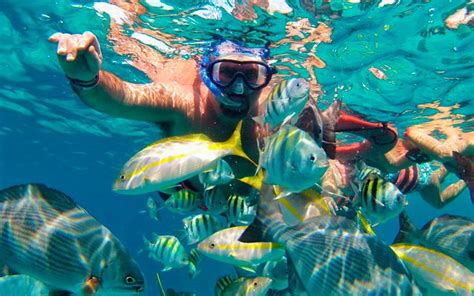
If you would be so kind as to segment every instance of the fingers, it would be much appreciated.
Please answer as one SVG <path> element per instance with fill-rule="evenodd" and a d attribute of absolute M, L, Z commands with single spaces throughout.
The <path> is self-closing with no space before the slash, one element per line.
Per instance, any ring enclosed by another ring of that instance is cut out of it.
<path fill-rule="evenodd" d="M 100 69 L 102 61 L 102 56 L 98 54 L 94 46 L 90 46 L 88 50 L 88 53 L 90 54 L 85 55 L 87 64 L 88 64 L 89 69 L 93 72 L 98 73 Z"/>
<path fill-rule="evenodd" d="M 58 32 L 56 33 L 55 33 L 48 38 L 48 41 L 55 43 L 59 41 L 59 40 L 63 34 L 63 33 Z"/>

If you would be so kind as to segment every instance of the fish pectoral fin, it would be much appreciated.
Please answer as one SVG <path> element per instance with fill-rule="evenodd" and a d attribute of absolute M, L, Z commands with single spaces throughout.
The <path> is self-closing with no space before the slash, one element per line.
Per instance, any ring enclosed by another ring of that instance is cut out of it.
<path fill-rule="evenodd" d="M 295 112 L 294 112 L 290 114 L 286 117 L 285 118 L 282 123 L 281 126 L 283 126 L 287 124 L 291 123 L 291 119 L 295 116 Z"/>
<path fill-rule="evenodd" d="M 241 269 L 251 273 L 255 274 L 257 273 L 255 269 L 249 266 L 244 266 L 246 265 L 240 266 L 241 265 L 237 266 Z"/>
<path fill-rule="evenodd" d="M 384 208 L 385 208 L 385 204 L 384 204 L 376 198 L 375 197 L 375 202 L 380 206 Z"/>
<path fill-rule="evenodd" d="M 292 192 L 287 191 L 284 189 L 282 189 L 279 193 L 274 199 L 275 200 L 277 200 L 281 198 L 286 197 L 292 194 L 290 193 Z"/>
<path fill-rule="evenodd" d="M 170 266 L 166 266 L 160 271 L 164 272 L 172 269 L 172 267 Z"/>

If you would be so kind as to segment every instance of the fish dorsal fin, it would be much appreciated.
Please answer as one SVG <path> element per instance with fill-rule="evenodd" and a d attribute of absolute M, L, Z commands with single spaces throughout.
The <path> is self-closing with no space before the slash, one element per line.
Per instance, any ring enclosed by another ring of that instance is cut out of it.
<path fill-rule="evenodd" d="M 411 241 L 411 237 L 417 233 L 418 231 L 417 227 L 412 223 L 406 211 L 402 211 L 399 216 L 399 223 L 400 229 L 397 235 L 394 240 L 394 244 L 398 243 L 407 242 Z"/>

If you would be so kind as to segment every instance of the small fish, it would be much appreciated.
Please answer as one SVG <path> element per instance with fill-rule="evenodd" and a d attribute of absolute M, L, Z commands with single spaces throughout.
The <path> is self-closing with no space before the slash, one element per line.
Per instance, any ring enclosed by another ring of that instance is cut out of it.
<path fill-rule="evenodd" d="M 386 74 L 382 71 L 379 69 L 374 67 L 370 67 L 368 70 L 377 78 L 381 80 L 386 80 L 387 78 Z"/>
<path fill-rule="evenodd" d="M 200 203 L 197 193 L 192 191 L 188 189 L 183 189 L 173 194 L 166 200 L 165 205 L 166 208 L 175 213 L 184 214 L 188 213 L 197 209 Z"/>
<path fill-rule="evenodd" d="M 180 268 L 184 267 L 188 265 L 188 258 L 186 252 L 184 248 L 178 239 L 174 236 L 167 235 L 159 236 L 157 234 L 153 234 L 153 243 L 144 237 L 145 248 L 149 251 L 149 257 L 157 261 L 161 262 L 165 267 L 161 271 L 166 271 L 175 268 Z"/>
<path fill-rule="evenodd" d="M 153 197 L 149 196 L 147 199 L 146 204 L 146 210 L 139 212 L 142 213 L 148 213 L 149 217 L 153 220 L 159 221 L 160 217 L 159 212 L 161 208 L 159 207 L 157 202 L 156 201 Z"/>
<path fill-rule="evenodd" d="M 267 123 L 271 130 L 292 118 L 296 119 L 303 109 L 308 100 L 310 87 L 308 82 L 301 78 L 291 78 L 288 80 L 284 80 L 275 87 L 272 92 L 266 100 L 265 104 L 264 115 L 252 118 L 263 128 Z"/>
<path fill-rule="evenodd" d="M 216 187 L 212 189 L 204 192 L 204 203 L 206 207 L 209 214 L 213 214 L 217 215 L 226 212 L 228 208 L 228 196 L 221 190 L 217 187 Z"/>
<path fill-rule="evenodd" d="M 200 214 L 193 216 L 189 216 L 183 219 L 184 229 L 188 239 L 188 243 L 191 244 L 197 243 L 203 240 L 218 231 L 225 227 L 222 221 L 208 214 Z"/>
<path fill-rule="evenodd" d="M 272 282 L 271 287 L 274 290 L 283 290 L 288 288 L 288 265 L 286 257 L 284 257 L 277 261 L 270 261 L 266 263 L 263 268 L 262 275 L 266 277 L 272 278 Z"/>
<path fill-rule="evenodd" d="M 215 296 L 222 296 L 225 288 L 231 284 L 235 279 L 228 275 L 224 276 L 223 276 L 218 279 L 215 286 Z"/>
<path fill-rule="evenodd" d="M 265 277 L 257 277 L 253 278 L 240 278 L 233 281 L 224 288 L 222 292 L 221 296 L 264 296 L 271 287 L 272 279 Z"/>
<path fill-rule="evenodd" d="M 474 274 L 461 264 L 450 257 L 440 252 L 420 246 L 404 244 L 396 244 L 391 247 L 412 273 L 415 280 L 420 288 L 424 291 L 424 295 L 474 295 Z"/>
<path fill-rule="evenodd" d="M 264 185 L 259 199 L 256 218 L 239 239 L 242 242 L 276 242 L 284 246 L 288 263 L 288 277 L 289 289 L 292 295 L 336 295 L 341 293 L 348 295 L 422 295 L 413 282 L 409 273 L 393 251 L 383 241 L 376 237 L 359 230 L 355 221 L 339 216 L 319 216 L 298 225 L 289 226 L 283 221 L 283 217 L 277 203 L 274 199 L 275 193 L 271 186 Z"/>
<path fill-rule="evenodd" d="M 281 193 L 277 198 L 283 197 L 295 192 L 300 192 L 312 186 L 319 181 L 327 169 L 329 163 L 325 151 L 305 132 L 291 125 L 284 125 L 272 136 L 265 138 L 265 147 L 260 156 L 259 164 L 265 171 L 264 183 L 269 184 L 277 185 L 281 187 Z"/>
<path fill-rule="evenodd" d="M 235 176 L 229 164 L 223 159 L 219 159 L 215 168 L 213 168 L 207 171 L 201 172 L 199 175 L 199 179 L 201 183 L 204 187 L 206 191 L 212 189 L 217 185 L 221 185 L 226 184 L 233 180 Z"/>
<path fill-rule="evenodd" d="M 195 248 L 191 250 L 188 259 L 189 263 L 188 267 L 189 271 L 189 273 L 188 273 L 191 279 L 193 279 L 199 274 L 198 265 L 200 261 L 200 255 L 199 250 Z"/>
<path fill-rule="evenodd" d="M 247 226 L 238 226 L 224 229 L 217 232 L 212 235 L 198 244 L 198 248 L 203 254 L 212 259 L 223 262 L 239 266 L 251 266 L 273 260 L 280 260 L 284 255 L 284 249 L 282 245 L 276 243 L 266 242 L 241 243 L 238 239 L 247 228 Z"/>
<path fill-rule="evenodd" d="M 316 142 L 316 143 L 322 147 L 330 159 L 336 159 L 336 136 L 335 132 L 337 123 L 341 113 L 341 108 L 342 100 L 335 100 L 325 111 L 321 111 L 317 106 L 315 100 L 308 100 L 295 125 L 298 128 L 308 133 Z"/>
<path fill-rule="evenodd" d="M 190 135 L 165 138 L 145 148 L 132 157 L 124 166 L 121 172 L 113 185 L 113 190 L 121 194 L 128 194 L 132 195 L 149 193 L 157 191 L 162 191 L 176 186 L 181 182 L 197 175 L 200 173 L 209 169 L 215 165 L 216 160 L 228 155 L 235 155 L 246 159 L 254 163 L 242 150 L 241 141 L 241 134 L 242 121 L 240 121 L 231 137 L 226 142 L 213 142 L 210 138 L 203 134 L 194 134 Z"/>
<path fill-rule="evenodd" d="M 474 272 L 474 221 L 466 217 L 445 214 L 429 221 L 420 230 L 415 226 L 405 212 L 402 212 L 399 217 L 400 229 L 394 241 L 394 244 L 399 243 L 414 244 L 423 246 L 443 253 L 451 257 L 461 263 L 472 272 Z"/>
<path fill-rule="evenodd" d="M 370 175 L 359 185 L 360 189 L 356 189 L 357 196 L 353 203 L 355 207 L 360 207 L 364 216 L 370 220 L 373 225 L 381 224 L 399 215 L 405 208 L 408 204 L 406 198 L 394 184 L 377 175 Z"/>
<path fill-rule="evenodd" d="M 246 199 L 243 197 L 235 194 L 230 196 L 228 200 L 228 204 L 227 209 L 228 207 L 227 217 L 230 223 L 234 225 L 249 225 L 255 216 L 256 212 L 256 207 L 247 205 Z"/>
<path fill-rule="evenodd" d="M 9 268 L 19 273 L 28 275 L 46 284 L 51 290 L 75 293 L 84 293 L 89 294 L 95 291 L 112 294 L 131 293 L 141 293 L 144 288 L 144 278 L 137 264 L 132 258 L 124 246 L 109 230 L 90 215 L 65 194 L 42 184 L 26 184 L 9 187 L 0 191 L 0 253 L 2 264 L 6 264 Z"/>

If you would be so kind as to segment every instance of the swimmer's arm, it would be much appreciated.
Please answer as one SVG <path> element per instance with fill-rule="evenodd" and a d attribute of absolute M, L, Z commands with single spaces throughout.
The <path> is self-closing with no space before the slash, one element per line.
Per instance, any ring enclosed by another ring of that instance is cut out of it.
<path fill-rule="evenodd" d="M 180 85 L 171 83 L 133 84 L 122 80 L 113 74 L 105 71 L 101 70 L 99 74 L 99 81 L 97 85 L 89 89 L 83 89 L 79 87 L 72 87 L 84 103 L 98 111 L 109 114 L 113 116 L 137 120 L 160 122 L 167 122 L 176 120 L 177 116 L 184 113 L 186 109 L 187 98 L 193 95 L 192 90 L 188 90 Z"/>

